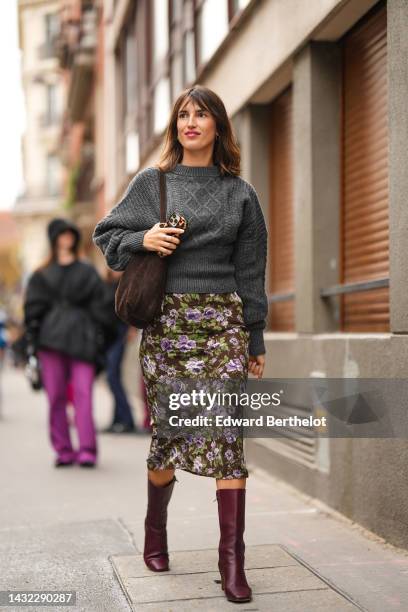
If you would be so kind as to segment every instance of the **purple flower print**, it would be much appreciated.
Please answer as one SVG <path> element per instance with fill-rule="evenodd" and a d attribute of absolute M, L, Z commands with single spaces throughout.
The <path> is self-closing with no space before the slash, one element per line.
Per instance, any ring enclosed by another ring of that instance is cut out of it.
<path fill-rule="evenodd" d="M 186 364 L 185 366 L 187 370 L 193 373 L 199 373 L 203 370 L 204 366 L 204 361 L 196 358 L 190 358 Z"/>
<path fill-rule="evenodd" d="M 154 375 L 156 372 L 156 366 L 155 362 L 151 359 L 149 355 L 145 355 L 143 358 L 143 364 L 145 369 L 148 374 Z"/>
<path fill-rule="evenodd" d="M 161 353 L 156 353 L 154 356 L 157 361 L 162 361 L 164 359 L 164 355 Z"/>
<path fill-rule="evenodd" d="M 226 364 L 226 368 L 228 372 L 238 371 L 242 371 L 242 364 L 240 360 L 236 358 L 235 358 L 231 360 Z"/>
<path fill-rule="evenodd" d="M 210 450 L 208 453 L 207 451 L 206 457 L 208 461 L 213 461 L 214 457 L 214 455 Z"/>
<path fill-rule="evenodd" d="M 215 316 L 216 312 L 214 308 L 212 307 L 206 307 L 204 308 L 203 317 L 205 319 L 211 319 Z"/>
<path fill-rule="evenodd" d="M 196 321 L 200 321 L 202 318 L 202 314 L 199 309 L 193 308 L 188 308 L 185 313 L 186 318 L 187 320 Z"/>
<path fill-rule="evenodd" d="M 213 349 L 219 347 L 221 343 L 217 340 L 213 338 L 211 338 L 207 343 L 207 347 Z"/>
<path fill-rule="evenodd" d="M 181 335 L 176 345 L 181 351 L 186 352 L 196 347 L 196 341 L 191 339 L 186 335 Z"/>
<path fill-rule="evenodd" d="M 218 311 L 215 316 L 216 321 L 220 322 L 224 321 L 224 317 L 223 313 Z"/>
<path fill-rule="evenodd" d="M 196 457 L 193 464 L 193 470 L 196 472 L 201 472 L 203 467 L 202 461 L 200 457 Z"/>
<path fill-rule="evenodd" d="M 236 337 L 232 337 L 230 340 L 230 342 L 233 346 L 237 346 L 239 343 L 238 339 Z"/>
<path fill-rule="evenodd" d="M 230 444 L 236 441 L 236 436 L 229 432 L 225 434 L 225 438 L 227 442 L 228 443 Z"/>
<path fill-rule="evenodd" d="M 167 351 L 172 347 L 173 343 L 173 341 L 167 338 L 163 338 L 160 343 L 160 346 L 163 351 Z"/>
<path fill-rule="evenodd" d="M 242 477 L 242 473 L 241 471 L 236 469 L 236 470 L 233 471 L 233 477 L 237 479 L 243 478 Z"/>
<path fill-rule="evenodd" d="M 205 438 L 201 436 L 195 439 L 195 444 L 197 448 L 203 448 L 205 444 Z"/>
<path fill-rule="evenodd" d="M 158 367 L 160 368 L 158 369 L 165 371 L 168 376 L 176 376 L 176 368 L 175 370 L 174 366 L 170 366 L 165 363 L 160 363 Z"/>
<path fill-rule="evenodd" d="M 174 447 L 171 449 L 170 458 L 171 460 L 175 460 L 178 459 L 179 455 L 179 451 L 178 448 Z"/>
<path fill-rule="evenodd" d="M 224 454 L 224 455 L 227 460 L 228 461 L 232 461 L 234 457 L 234 454 L 232 450 L 231 449 L 227 449 L 227 450 Z"/>

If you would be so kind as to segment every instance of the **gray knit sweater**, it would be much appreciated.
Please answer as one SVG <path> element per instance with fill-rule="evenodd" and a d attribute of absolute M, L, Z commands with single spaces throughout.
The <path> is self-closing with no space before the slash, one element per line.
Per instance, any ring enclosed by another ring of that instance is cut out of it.
<path fill-rule="evenodd" d="M 201 167 L 178 164 L 173 170 L 166 173 L 167 197 L 167 217 L 174 211 L 186 217 L 187 228 L 181 238 L 181 242 L 168 258 L 168 274 L 165 291 L 171 293 L 220 293 L 237 291 L 243 302 L 243 313 L 245 325 L 250 332 L 250 355 L 257 355 L 265 353 L 263 333 L 266 323 L 268 304 L 265 292 L 265 272 L 267 248 L 267 230 L 257 194 L 252 185 L 240 177 L 221 176 L 218 166 Z M 124 270 L 134 252 L 146 250 L 143 244 L 144 235 L 160 218 L 159 173 L 156 167 L 147 167 L 136 174 L 120 201 L 96 226 L 93 237 L 94 242 L 104 253 L 108 266 L 115 270 Z"/>

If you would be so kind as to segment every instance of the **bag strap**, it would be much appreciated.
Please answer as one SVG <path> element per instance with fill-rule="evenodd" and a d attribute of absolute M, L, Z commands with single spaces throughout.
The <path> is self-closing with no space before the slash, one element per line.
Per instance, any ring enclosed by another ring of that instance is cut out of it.
<path fill-rule="evenodd" d="M 166 182 L 165 173 L 159 169 L 160 185 L 160 222 L 166 222 L 166 217 L 167 211 L 166 212 L 167 205 L 167 201 L 166 203 L 167 197 Z"/>

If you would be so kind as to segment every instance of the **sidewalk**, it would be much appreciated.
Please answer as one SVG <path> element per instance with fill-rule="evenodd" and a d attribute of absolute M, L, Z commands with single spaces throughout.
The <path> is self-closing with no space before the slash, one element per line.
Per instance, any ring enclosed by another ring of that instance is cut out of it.
<path fill-rule="evenodd" d="M 57 610 L 82 610 L 88 612 L 197 610 L 256 610 L 294 612 L 322 612 L 408 610 L 408 554 L 381 543 L 378 539 L 346 521 L 327 513 L 307 499 L 264 473 L 251 469 L 249 478 L 246 529 L 248 579 L 254 591 L 254 601 L 239 606 L 226 602 L 218 583 L 217 562 L 218 527 L 214 483 L 180 471 L 169 510 L 169 540 L 171 572 L 156 576 L 144 568 L 140 555 L 143 545 L 143 523 L 146 499 L 145 462 L 149 441 L 145 436 L 100 436 L 100 464 L 96 471 L 68 468 L 61 471 L 52 467 L 53 457 L 47 442 L 45 399 L 43 395 L 31 393 L 21 373 L 4 371 L 3 418 L 0 422 L 1 475 L 0 536 L 0 590 L 76 590 L 77 605 Z M 96 390 L 97 420 L 100 427 L 109 420 L 109 399 L 102 384 Z M 23 607 L 26 611 L 46 609 L 39 607 Z M 4 612 L 12 608 L 0 606 Z"/>

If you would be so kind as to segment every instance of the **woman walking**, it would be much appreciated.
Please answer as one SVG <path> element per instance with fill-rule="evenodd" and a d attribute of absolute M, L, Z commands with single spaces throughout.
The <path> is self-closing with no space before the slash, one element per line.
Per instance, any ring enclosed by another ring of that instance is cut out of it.
<path fill-rule="evenodd" d="M 67 466 L 77 462 L 83 467 L 94 467 L 97 460 L 97 445 L 92 410 L 92 391 L 96 370 L 104 350 L 104 335 L 111 323 L 111 316 L 104 301 L 105 291 L 103 282 L 93 265 L 79 259 L 78 255 L 80 232 L 74 224 L 64 219 L 53 219 L 48 226 L 48 233 L 51 249 L 49 260 L 30 277 L 26 292 L 24 307 L 26 332 L 29 352 L 38 354 L 42 380 L 49 401 L 49 432 L 51 442 L 56 454 L 55 467 Z M 67 416 L 68 387 L 71 383 L 75 413 L 75 421 L 79 442 L 78 453 L 72 447 Z"/>
<path fill-rule="evenodd" d="M 124 270 L 133 253 L 142 250 L 153 251 L 169 257 L 166 290 L 159 315 L 144 329 L 140 346 L 140 359 L 152 416 L 153 434 L 148 460 L 148 503 L 145 525 L 144 561 L 152 571 L 169 570 L 166 528 L 167 508 L 175 482 L 175 468 L 216 479 L 220 530 L 219 567 L 223 588 L 228 599 L 235 602 L 250 601 L 252 595 L 244 571 L 245 484 L 248 474 L 245 463 L 242 436 L 221 431 L 217 436 L 194 435 L 168 440 L 160 436 L 157 430 L 160 416 L 159 382 L 169 378 L 246 380 L 249 371 L 259 378 L 263 375 L 265 349 L 263 335 L 267 313 L 267 300 L 264 285 L 268 233 L 255 189 L 240 177 L 240 153 L 222 100 L 208 88 L 196 86 L 183 92 L 175 102 L 166 132 L 164 148 L 158 167 L 147 167 L 135 176 L 120 202 L 95 228 L 94 240 L 104 253 L 109 266 L 116 270 Z M 168 200 L 168 215 L 178 213 L 187 220 L 186 230 L 159 227 L 159 193 L 158 168 L 165 172 Z"/>

